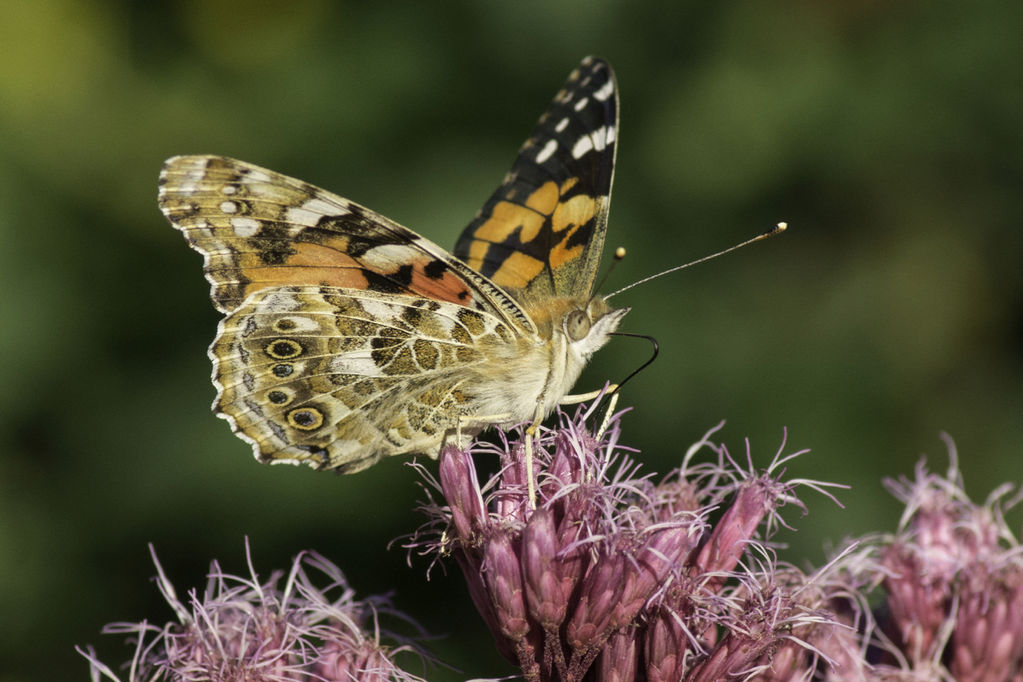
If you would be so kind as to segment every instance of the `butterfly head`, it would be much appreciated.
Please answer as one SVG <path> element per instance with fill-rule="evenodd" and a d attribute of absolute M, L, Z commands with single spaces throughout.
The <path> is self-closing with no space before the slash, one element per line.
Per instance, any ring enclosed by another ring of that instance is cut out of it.
<path fill-rule="evenodd" d="M 570 308 L 563 318 L 561 324 L 561 331 L 564 335 L 571 353 L 584 362 L 608 341 L 610 334 L 616 330 L 622 318 L 631 308 L 611 308 L 601 296 L 595 296 L 590 299 Z"/>

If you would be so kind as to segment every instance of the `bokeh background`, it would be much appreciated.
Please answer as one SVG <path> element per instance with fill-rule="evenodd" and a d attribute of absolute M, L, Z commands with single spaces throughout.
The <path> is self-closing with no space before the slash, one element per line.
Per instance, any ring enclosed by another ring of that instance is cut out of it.
<path fill-rule="evenodd" d="M 622 124 L 608 246 L 630 251 L 606 289 L 711 252 L 787 219 L 786 235 L 630 291 L 615 302 L 633 306 L 624 329 L 656 336 L 663 347 L 658 363 L 627 386 L 623 439 L 652 471 L 666 471 L 710 425 L 728 419 L 722 438 L 738 454 L 749 437 L 755 463 L 765 466 L 788 430 L 788 449 L 812 448 L 788 474 L 849 484 L 839 506 L 807 492 L 808 517 L 789 510 L 788 560 L 822 563 L 825 546 L 851 534 L 894 529 L 899 509 L 881 488 L 881 477 L 909 473 L 922 452 L 937 470 L 947 466 L 941 430 L 955 438 L 970 494 L 981 499 L 999 482 L 1023 480 L 1023 83 L 1023 4 L 1016 2 L 510 2 L 397 3 L 13 0 L 0 6 L 0 681 L 86 679 L 87 667 L 72 646 L 94 644 L 111 665 L 130 656 L 118 638 L 98 634 L 107 621 L 171 618 L 155 591 L 146 544 L 152 541 L 181 593 L 202 584 L 210 558 L 243 571 L 243 537 L 251 538 L 256 566 L 264 575 L 307 547 L 339 562 L 360 594 L 394 591 L 397 605 L 441 636 L 430 648 L 460 671 L 428 670 L 431 681 L 506 674 L 455 573 L 432 572 L 387 543 L 418 526 L 416 475 L 397 460 L 351 478 L 259 464 L 208 407 L 213 395 L 205 349 L 218 323 L 195 255 L 156 210 L 156 181 L 162 160 L 177 153 L 219 153 L 256 162 L 336 191 L 449 246 L 499 181 L 540 112 L 580 58 L 593 52 L 615 65 L 621 92 Z M 579 389 L 620 378 L 648 357 L 648 346 L 624 339 L 599 352 Z"/>

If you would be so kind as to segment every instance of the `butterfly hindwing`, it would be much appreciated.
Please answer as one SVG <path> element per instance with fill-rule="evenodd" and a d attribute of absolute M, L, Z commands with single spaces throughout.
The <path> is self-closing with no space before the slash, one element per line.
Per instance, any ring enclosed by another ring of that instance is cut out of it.
<path fill-rule="evenodd" d="M 455 419 L 471 412 L 477 400 L 474 371 L 489 360 L 491 348 L 512 344 L 515 336 L 510 327 L 491 315 L 451 303 L 421 298 L 315 286 L 287 286 L 259 290 L 225 318 L 210 351 L 218 394 L 215 408 L 252 446 L 261 461 L 300 463 L 352 473 L 369 466 L 383 456 L 424 451 L 452 428 Z"/>
<path fill-rule="evenodd" d="M 507 176 L 459 238 L 453 253 L 489 279 L 520 299 L 540 300 L 557 296 L 588 296 L 593 285 L 605 236 L 617 136 L 617 90 L 611 67 L 602 60 L 588 56 L 569 77 L 524 144 Z"/>

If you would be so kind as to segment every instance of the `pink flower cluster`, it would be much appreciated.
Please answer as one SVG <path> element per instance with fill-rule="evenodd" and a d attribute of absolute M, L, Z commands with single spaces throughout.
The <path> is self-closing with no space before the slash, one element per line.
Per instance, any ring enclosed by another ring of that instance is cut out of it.
<path fill-rule="evenodd" d="M 887 597 L 886 617 L 878 624 L 884 650 L 877 674 L 913 672 L 912 680 L 954 680 L 958 682 L 1023 681 L 1023 549 L 1004 521 L 1004 509 L 1020 500 L 1019 490 L 1015 500 L 1004 501 L 1014 489 L 1006 484 L 995 490 L 983 505 L 976 505 L 966 497 L 954 447 L 948 442 L 952 462 L 945 477 L 929 472 L 921 461 L 914 477 L 885 481 L 889 490 L 907 506 L 897 534 L 879 543 L 878 575 L 883 575 L 883 587 Z"/>
<path fill-rule="evenodd" d="M 735 675 L 766 680 L 794 679 L 816 666 L 822 650 L 809 640 L 829 639 L 839 624 L 824 609 L 828 590 L 807 588 L 813 582 L 793 568 L 780 568 L 763 536 L 780 521 L 777 508 L 798 501 L 791 493 L 796 482 L 785 483 L 772 473 L 783 463 L 779 458 L 768 472 L 756 474 L 736 465 L 723 447 L 710 445 L 706 437 L 686 454 L 681 467 L 656 483 L 615 447 L 617 431 L 598 444 L 581 421 L 564 419 L 560 429 L 543 432 L 535 443 L 536 507 L 528 499 L 522 447 L 479 445 L 473 453 L 448 448 L 441 455 L 439 483 L 446 505 L 430 504 L 432 543 L 420 536 L 411 545 L 454 557 L 463 571 L 473 601 L 489 627 L 500 651 L 531 681 L 633 681 L 723 680 Z M 490 452 L 498 455 L 501 470 L 481 486 L 475 461 Z M 693 465 L 693 456 L 705 446 L 715 454 L 713 463 Z M 771 664 L 785 659 L 782 676 Z"/>
<path fill-rule="evenodd" d="M 189 608 L 179 600 L 153 552 L 160 590 L 177 615 L 179 620 L 159 627 L 145 623 L 114 623 L 103 629 L 106 634 L 127 634 L 135 641 L 135 652 L 126 677 L 131 682 L 170 680 L 181 682 L 426 682 L 420 677 L 405 671 L 394 660 L 402 653 L 424 656 L 411 642 L 381 632 L 377 621 L 380 616 L 406 618 L 393 611 L 384 599 L 356 600 L 339 569 L 318 554 L 304 553 L 297 556 L 282 586 L 283 572 L 275 572 L 261 583 L 251 565 L 249 578 L 225 574 L 214 561 L 204 593 L 189 593 Z M 104 679 L 119 682 L 119 676 L 87 649 L 81 652 L 89 659 L 93 682 Z M 310 569 L 319 574 L 318 580 L 328 583 L 320 588 L 310 575 Z M 382 636 L 396 641 L 392 647 L 381 643 Z"/>
<path fill-rule="evenodd" d="M 644 474 L 617 444 L 617 422 L 599 442 L 589 433 L 582 413 L 533 439 L 536 500 L 530 500 L 522 442 L 478 443 L 469 453 L 451 447 L 442 452 L 438 479 L 419 466 L 428 484 L 427 523 L 404 544 L 441 562 L 453 556 L 466 579 L 469 594 L 500 650 L 529 682 L 715 682 L 726 680 L 769 682 L 1023 682 L 1023 549 L 1008 528 L 1003 514 L 1023 498 L 1019 486 L 1001 486 L 980 506 L 967 499 L 950 442 L 952 464 L 944 477 L 918 466 L 915 477 L 886 482 L 907 508 L 896 533 L 851 541 L 824 567 L 809 574 L 776 559 L 775 531 L 785 523 L 778 511 L 787 504 L 804 510 L 793 491 L 805 486 L 828 494 L 824 483 L 782 479 L 782 467 L 795 455 L 777 457 L 762 473 L 736 462 L 723 446 L 710 443 L 714 429 L 681 456 L 681 466 L 660 479 Z M 382 599 L 356 600 L 337 567 L 316 554 L 302 554 L 287 574 L 275 573 L 267 580 L 226 575 L 215 562 L 204 593 L 191 592 L 185 607 L 157 563 L 159 587 L 179 618 L 165 626 L 119 623 L 107 627 L 105 632 L 129 635 L 135 643 L 128 681 L 321 682 L 423 682 L 396 661 L 410 653 L 422 663 L 425 655 L 407 639 L 385 634 L 380 618 L 408 620 Z M 120 679 L 88 649 L 93 682 Z M 488 463 L 496 472 L 482 480 L 477 471 Z"/>

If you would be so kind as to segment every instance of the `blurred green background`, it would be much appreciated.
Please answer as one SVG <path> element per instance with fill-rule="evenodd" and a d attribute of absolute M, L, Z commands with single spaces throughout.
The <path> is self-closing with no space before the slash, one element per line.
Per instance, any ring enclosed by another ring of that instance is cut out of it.
<path fill-rule="evenodd" d="M 881 477 L 910 472 L 922 452 L 939 471 L 947 463 L 940 430 L 955 437 L 970 493 L 981 500 L 998 482 L 1023 479 L 1023 229 L 1023 4 L 1016 2 L 507 2 L 397 3 L 8 1 L 0 8 L 0 373 L 0 681 L 87 679 L 73 644 L 94 644 L 112 665 L 131 651 L 99 630 L 107 621 L 172 617 L 157 595 L 145 543 L 153 542 L 181 594 L 201 584 L 210 558 L 242 571 L 244 535 L 251 538 L 257 568 L 265 574 L 307 547 L 336 560 L 361 594 L 396 590 L 395 603 L 443 638 L 431 647 L 460 672 L 430 670 L 431 681 L 506 674 L 454 573 L 424 579 L 426 565 L 387 543 L 418 526 L 416 475 L 396 460 L 350 478 L 259 464 L 208 408 L 213 396 L 205 350 L 217 325 L 198 257 L 155 207 L 157 174 L 166 156 L 211 152 L 246 159 L 334 190 L 449 246 L 502 177 L 536 118 L 582 56 L 597 53 L 614 64 L 620 85 L 622 122 L 608 246 L 629 249 L 606 290 L 724 247 L 787 219 L 791 230 L 781 237 L 628 292 L 614 302 L 634 306 L 623 328 L 657 336 L 663 349 L 658 363 L 627 386 L 623 438 L 651 470 L 666 471 L 707 428 L 726 417 L 723 440 L 740 455 L 749 436 L 756 464 L 766 465 L 788 428 L 788 449 L 813 448 L 788 474 L 851 484 L 840 496 L 845 509 L 807 491 L 808 517 L 789 509 L 791 560 L 821 563 L 825 546 L 847 535 L 895 528 L 899 509 L 880 487 Z M 578 389 L 620 378 L 648 356 L 648 346 L 624 339 L 599 352 Z"/>

